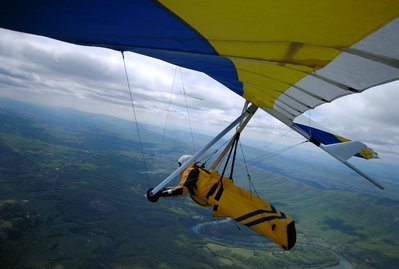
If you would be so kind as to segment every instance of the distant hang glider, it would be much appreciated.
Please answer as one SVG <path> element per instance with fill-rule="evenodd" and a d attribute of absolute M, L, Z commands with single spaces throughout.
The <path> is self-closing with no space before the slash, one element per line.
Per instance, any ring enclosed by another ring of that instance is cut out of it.
<path fill-rule="evenodd" d="M 345 161 L 352 156 L 370 159 L 377 155 L 361 142 L 350 142 L 344 138 L 304 124 L 295 122 L 295 118 L 307 110 L 349 94 L 361 92 L 369 88 L 399 79 L 399 0 L 372 0 L 356 1 L 352 0 L 300 1 L 295 0 L 279 1 L 266 0 L 242 1 L 204 1 L 170 0 L 163 1 L 139 0 L 104 1 L 100 0 L 77 1 L 73 0 L 46 1 L 42 0 L 32 1 L 13 0 L 0 2 L 0 27 L 17 31 L 40 35 L 76 44 L 103 47 L 119 51 L 130 51 L 164 60 L 173 64 L 205 73 L 292 128 L 378 186 L 383 187 Z"/>

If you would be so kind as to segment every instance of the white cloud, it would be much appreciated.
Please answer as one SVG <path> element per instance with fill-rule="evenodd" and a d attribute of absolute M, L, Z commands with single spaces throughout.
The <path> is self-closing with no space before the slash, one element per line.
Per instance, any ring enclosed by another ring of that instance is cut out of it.
<path fill-rule="evenodd" d="M 329 104 L 318 107 L 311 112 L 312 118 L 339 134 L 350 139 L 362 141 L 375 150 L 380 153 L 381 158 L 392 159 L 399 160 L 399 106 L 396 104 L 399 99 L 399 80 L 388 84 L 372 88 L 360 94 L 355 94 L 341 98 Z"/>
<path fill-rule="evenodd" d="M 0 29 L 0 78 L 1 96 L 49 105 L 72 107 L 81 110 L 110 115 L 132 120 L 132 110 L 122 58 L 120 52 L 99 48 L 73 45 L 41 37 Z M 220 130 L 238 116 L 241 111 L 244 99 L 202 73 L 176 67 L 163 61 L 132 53 L 125 53 L 127 69 L 137 115 L 139 120 L 164 126 L 169 110 L 168 124 L 180 126 L 188 130 L 187 103 L 193 129 L 213 132 Z M 311 112 L 312 118 L 340 134 L 369 144 L 384 156 L 395 158 L 399 152 L 399 107 L 395 104 L 399 100 L 398 81 L 388 85 L 377 87 L 360 94 L 353 95 L 336 100 L 331 104 L 320 106 Z M 255 116 L 244 133 L 247 141 L 253 139 L 273 140 L 284 135 L 288 143 L 295 144 L 300 137 L 293 133 L 285 135 L 290 129 L 261 110 Z"/>
<path fill-rule="evenodd" d="M 49 105 L 73 107 L 82 110 L 111 115 L 127 119 L 132 119 L 131 104 L 121 53 L 106 49 L 91 47 L 78 46 L 38 36 L 30 35 L 1 29 L 0 44 L 0 59 L 3 64 L 0 68 L 0 84 L 2 88 L 1 95 L 7 97 L 26 101 L 43 103 Z M 211 124 L 207 128 L 220 130 L 222 124 L 239 114 L 244 100 L 204 74 L 181 68 L 159 60 L 132 53 L 125 53 L 126 65 L 135 106 L 139 120 L 146 121 L 163 125 L 166 117 L 165 111 L 170 111 L 174 114 L 169 124 L 176 125 L 182 125 L 187 127 L 187 106 L 195 124 L 200 125 L 207 121 Z"/>

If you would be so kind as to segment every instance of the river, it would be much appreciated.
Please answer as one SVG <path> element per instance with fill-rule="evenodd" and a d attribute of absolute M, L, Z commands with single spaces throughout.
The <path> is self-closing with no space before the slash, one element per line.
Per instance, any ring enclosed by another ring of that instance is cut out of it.
<path fill-rule="evenodd" d="M 253 241 L 235 240 L 206 235 L 201 233 L 201 228 L 208 225 L 221 224 L 225 223 L 229 223 L 233 219 L 227 218 L 226 219 L 215 221 L 210 221 L 202 223 L 197 224 L 191 227 L 191 230 L 198 235 L 223 243 L 236 246 L 255 247 L 259 248 L 260 247 L 266 248 L 271 247 L 275 247 L 275 243 L 271 242 L 263 241 Z M 327 250 L 331 251 L 335 256 L 337 256 L 339 260 L 339 264 L 332 266 L 326 267 L 323 269 L 352 269 L 352 265 L 343 257 L 333 251 L 329 249 Z"/>

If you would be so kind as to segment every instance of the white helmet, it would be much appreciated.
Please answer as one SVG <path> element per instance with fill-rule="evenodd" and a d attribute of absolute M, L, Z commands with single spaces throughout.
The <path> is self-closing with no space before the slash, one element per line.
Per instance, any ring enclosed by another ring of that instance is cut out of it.
<path fill-rule="evenodd" d="M 178 165 L 180 166 L 184 163 L 191 159 L 192 157 L 192 155 L 182 155 L 178 160 Z"/>

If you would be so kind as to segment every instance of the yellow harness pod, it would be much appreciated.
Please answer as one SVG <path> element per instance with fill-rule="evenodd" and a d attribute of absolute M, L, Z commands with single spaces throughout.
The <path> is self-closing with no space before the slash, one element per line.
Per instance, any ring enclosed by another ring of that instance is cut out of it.
<path fill-rule="evenodd" d="M 287 250 L 291 249 L 294 245 L 296 241 L 296 233 L 294 220 L 258 196 L 252 194 L 234 184 L 233 181 L 225 177 L 220 180 L 220 175 L 215 171 L 197 167 L 192 163 L 186 170 L 182 172 L 180 176 L 182 180 L 178 185 L 184 185 L 191 170 L 197 168 L 199 171 L 198 178 L 190 193 L 193 200 L 203 206 L 213 206 L 212 216 L 217 217 L 229 217 L 242 224 L 247 226 L 262 235 L 273 241 Z"/>

